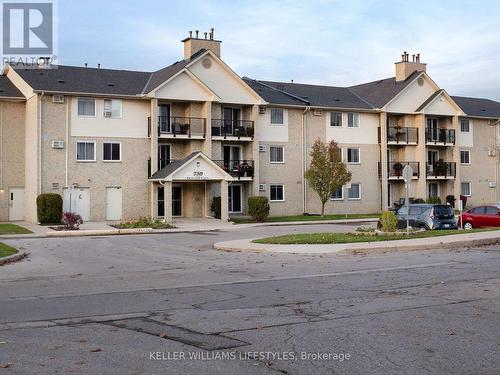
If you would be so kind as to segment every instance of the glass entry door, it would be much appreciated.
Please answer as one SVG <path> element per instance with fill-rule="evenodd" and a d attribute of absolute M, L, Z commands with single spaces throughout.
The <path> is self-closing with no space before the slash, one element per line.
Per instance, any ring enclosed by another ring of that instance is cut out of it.
<path fill-rule="evenodd" d="M 160 131 L 161 132 L 165 133 L 169 133 L 171 132 L 170 119 L 170 105 L 168 104 L 158 104 L 158 124 Z"/>
<path fill-rule="evenodd" d="M 173 186 L 172 189 L 172 216 L 182 216 L 182 186 Z"/>
<path fill-rule="evenodd" d="M 233 135 L 234 133 L 234 129 L 237 125 L 240 118 L 240 109 L 238 108 L 224 107 L 223 112 L 224 134 L 227 135 Z"/>
<path fill-rule="evenodd" d="M 438 135 L 439 137 L 438 130 L 438 120 L 434 118 L 435 119 L 427 119 L 427 128 L 428 136 L 431 141 L 438 141 Z"/>
<path fill-rule="evenodd" d="M 170 145 L 167 145 L 161 144 L 159 145 L 158 146 L 158 168 L 159 170 L 163 168 L 167 165 L 170 164 L 171 154 L 171 150 Z"/>
<path fill-rule="evenodd" d="M 228 188 L 228 209 L 230 213 L 241 213 L 242 211 L 242 192 L 241 185 L 230 185 Z"/>
<path fill-rule="evenodd" d="M 430 182 L 428 185 L 428 197 L 430 198 L 439 196 L 439 190 L 438 183 L 436 182 Z"/>
<path fill-rule="evenodd" d="M 237 169 L 240 163 L 242 151 L 240 147 L 238 146 L 224 146 L 223 153 L 224 167 L 228 173 L 235 171 L 237 171 Z"/>

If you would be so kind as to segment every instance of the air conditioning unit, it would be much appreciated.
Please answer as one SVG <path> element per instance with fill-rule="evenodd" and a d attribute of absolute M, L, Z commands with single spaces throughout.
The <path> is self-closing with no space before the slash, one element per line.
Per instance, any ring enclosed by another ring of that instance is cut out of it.
<path fill-rule="evenodd" d="M 259 191 L 266 191 L 266 184 L 259 184 Z"/>
<path fill-rule="evenodd" d="M 64 103 L 64 95 L 53 95 L 52 98 L 52 102 L 55 103 L 61 104 Z"/>
<path fill-rule="evenodd" d="M 492 157 L 496 156 L 496 149 L 489 149 L 488 152 L 488 156 Z"/>
<path fill-rule="evenodd" d="M 266 145 L 259 145 L 259 152 L 266 152 L 266 148 L 267 149 Z"/>
<path fill-rule="evenodd" d="M 322 110 L 318 109 L 314 109 L 313 114 L 315 116 L 321 116 L 322 114 Z"/>
<path fill-rule="evenodd" d="M 489 184 L 489 188 L 495 188 L 496 186 L 496 182 L 494 181 L 490 181 Z"/>
<path fill-rule="evenodd" d="M 52 140 L 51 145 L 53 149 L 63 149 L 64 147 L 64 141 L 60 140 Z"/>
<path fill-rule="evenodd" d="M 259 105 L 259 114 L 265 114 L 266 112 L 266 106 L 263 105 Z"/>
<path fill-rule="evenodd" d="M 112 116 L 112 112 L 110 111 L 104 111 L 104 117 L 107 118 L 111 118 Z"/>

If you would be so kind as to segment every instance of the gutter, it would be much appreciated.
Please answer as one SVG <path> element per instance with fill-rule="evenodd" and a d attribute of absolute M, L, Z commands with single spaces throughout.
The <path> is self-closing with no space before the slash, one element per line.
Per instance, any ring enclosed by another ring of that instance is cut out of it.
<path fill-rule="evenodd" d="M 301 124 L 302 146 L 303 151 L 302 164 L 302 174 L 303 208 L 303 213 L 307 213 L 307 188 L 306 184 L 305 173 L 307 162 L 307 135 L 306 118 L 307 112 L 311 109 L 308 105 L 302 113 Z"/>
<path fill-rule="evenodd" d="M 38 185 L 38 189 L 37 196 L 41 193 L 42 189 L 42 177 L 41 173 L 42 169 L 42 133 L 42 114 L 43 116 L 42 107 L 43 103 L 42 102 L 43 97 L 45 93 L 43 92 L 42 92 L 38 99 L 39 103 L 38 112 L 38 168 L 37 166 L 38 172 L 38 182 L 37 180 Z"/>

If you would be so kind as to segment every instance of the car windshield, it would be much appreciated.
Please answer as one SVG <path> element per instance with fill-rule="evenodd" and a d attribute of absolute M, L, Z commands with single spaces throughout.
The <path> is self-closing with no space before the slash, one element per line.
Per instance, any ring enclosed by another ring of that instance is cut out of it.
<path fill-rule="evenodd" d="M 435 206 L 434 209 L 434 215 L 438 218 L 448 218 L 453 217 L 453 210 L 451 206 L 447 206 L 444 205 L 440 206 Z"/>

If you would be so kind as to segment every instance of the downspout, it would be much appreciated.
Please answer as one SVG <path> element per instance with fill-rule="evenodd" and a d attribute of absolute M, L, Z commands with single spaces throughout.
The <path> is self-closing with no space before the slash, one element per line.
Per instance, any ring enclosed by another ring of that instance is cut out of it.
<path fill-rule="evenodd" d="M 65 187 L 68 187 L 69 181 L 69 129 L 70 107 L 69 103 L 70 99 L 68 96 L 66 103 L 66 107 L 67 114 L 66 112 L 66 117 L 65 142 L 65 146 L 66 150 L 65 155 Z"/>
<path fill-rule="evenodd" d="M 4 146 L 3 127 L 3 110 L 4 108 L 3 103 L 0 103 L 0 193 L 4 193 L 3 179 L 4 173 L 3 175 L 4 165 L 4 149 L 3 144 Z"/>
<path fill-rule="evenodd" d="M 307 132 L 306 119 L 306 115 L 310 108 L 308 105 L 303 112 L 301 122 L 302 147 L 303 156 L 302 159 L 302 170 L 303 204 L 303 214 L 307 212 L 307 189 L 305 175 L 306 168 L 307 162 Z"/>
<path fill-rule="evenodd" d="M 37 196 L 41 193 L 42 189 L 42 174 L 41 176 L 42 170 L 42 135 L 42 100 L 45 92 L 41 92 L 41 94 L 38 100 L 39 100 L 38 117 L 38 169 L 38 189 Z"/>

